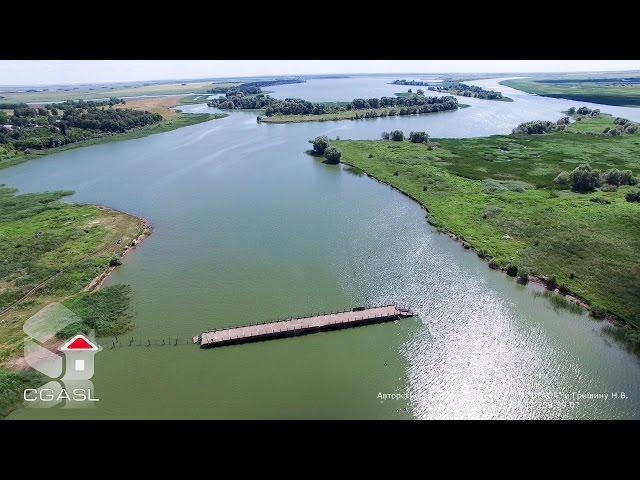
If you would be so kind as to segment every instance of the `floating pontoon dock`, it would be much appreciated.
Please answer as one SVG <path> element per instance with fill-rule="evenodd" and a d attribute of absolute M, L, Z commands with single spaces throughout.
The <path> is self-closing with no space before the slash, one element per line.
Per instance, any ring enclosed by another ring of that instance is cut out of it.
<path fill-rule="evenodd" d="M 374 307 L 359 307 L 346 311 L 280 320 L 276 321 L 209 331 L 193 337 L 193 342 L 202 348 L 206 348 L 300 335 L 390 321 L 414 316 L 410 309 L 392 305 Z"/>

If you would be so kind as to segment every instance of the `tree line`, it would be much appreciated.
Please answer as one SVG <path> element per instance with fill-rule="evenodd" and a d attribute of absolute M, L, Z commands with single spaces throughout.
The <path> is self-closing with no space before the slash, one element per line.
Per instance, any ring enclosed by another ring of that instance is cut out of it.
<path fill-rule="evenodd" d="M 439 97 L 409 96 L 405 97 L 359 98 L 355 99 L 350 102 L 312 102 L 300 99 L 290 98 L 282 100 L 276 99 L 264 94 L 248 95 L 241 92 L 237 92 L 218 99 L 211 100 L 208 105 L 212 107 L 231 110 L 236 109 L 263 109 L 267 117 L 278 115 L 310 115 L 333 114 L 346 111 L 363 110 L 373 110 L 383 108 L 392 109 L 384 112 L 388 115 L 404 115 L 420 113 L 428 113 L 446 110 L 453 110 L 458 108 L 458 102 L 454 97 L 448 96 Z M 373 116 L 379 116 L 379 112 L 369 112 L 362 117 Z"/>
<path fill-rule="evenodd" d="M 286 84 L 304 83 L 306 81 L 301 78 L 285 78 L 287 79 L 268 80 L 262 81 L 246 82 L 234 87 L 215 87 L 207 92 L 213 94 L 226 94 L 233 95 L 241 92 L 250 95 L 262 93 L 262 87 L 272 86 Z"/>
<path fill-rule="evenodd" d="M 13 114 L 0 116 L 0 144 L 8 145 L 17 150 L 40 149 L 55 147 L 97 136 L 109 134 L 122 133 L 135 128 L 151 125 L 162 121 L 162 116 L 156 113 L 130 109 L 113 109 L 113 105 L 124 104 L 124 100 L 112 98 L 105 101 L 69 101 L 37 107 L 22 104 L 13 109 Z"/>
<path fill-rule="evenodd" d="M 391 83 L 398 85 L 421 86 L 426 86 L 430 91 L 445 92 L 460 96 L 491 100 L 501 100 L 505 99 L 501 92 L 491 90 L 487 90 L 478 86 L 468 85 L 463 83 L 450 81 L 444 81 L 438 84 L 423 81 L 407 80 L 396 80 Z"/>

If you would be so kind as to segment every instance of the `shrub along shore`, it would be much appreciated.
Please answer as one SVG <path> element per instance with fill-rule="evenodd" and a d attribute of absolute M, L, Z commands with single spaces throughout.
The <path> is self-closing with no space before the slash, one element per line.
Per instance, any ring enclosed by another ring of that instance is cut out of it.
<path fill-rule="evenodd" d="M 640 326 L 640 204 L 636 177 L 640 174 L 640 135 L 635 132 L 611 136 L 603 131 L 624 123 L 611 117 L 598 114 L 581 116 L 581 120 L 548 133 L 499 135 L 489 137 L 461 139 L 429 139 L 416 132 L 411 135 L 415 142 L 406 140 L 397 132 L 383 133 L 383 140 L 331 140 L 329 144 L 342 152 L 342 161 L 398 189 L 417 201 L 428 211 L 428 223 L 460 240 L 465 248 L 472 248 L 494 268 L 500 268 L 523 284 L 531 278 L 539 278 L 551 290 L 580 299 L 590 306 L 593 316 L 621 319 L 636 327 Z M 557 183 L 556 178 L 564 172 L 573 172 L 577 185 Z M 640 342 L 637 329 L 630 329 L 627 336 Z M 585 176 L 587 187 L 581 186 Z"/>

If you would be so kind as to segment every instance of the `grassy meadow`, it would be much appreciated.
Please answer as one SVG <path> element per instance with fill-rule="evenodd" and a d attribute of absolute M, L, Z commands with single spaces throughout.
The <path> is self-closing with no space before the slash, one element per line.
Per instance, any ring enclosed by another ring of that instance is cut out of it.
<path fill-rule="evenodd" d="M 67 301 L 84 290 L 92 281 L 106 271 L 112 258 L 121 256 L 134 239 L 144 232 L 144 222 L 140 219 L 121 212 L 100 208 L 94 205 L 70 204 L 58 201 L 71 192 L 53 192 L 16 195 L 15 189 L 0 186 L 0 364 L 10 358 L 20 354 L 22 346 L 22 326 L 28 318 L 48 303 L 55 301 Z"/>
<path fill-rule="evenodd" d="M 556 277 L 558 284 L 597 308 L 640 326 L 640 203 L 625 201 L 625 192 L 638 187 L 622 186 L 616 191 L 595 191 L 587 194 L 575 193 L 553 182 L 559 171 L 570 171 L 581 163 L 588 163 L 594 168 L 605 170 L 609 168 L 631 169 L 636 176 L 640 175 L 640 134 L 612 136 L 581 133 L 613 125 L 612 117 L 600 116 L 574 123 L 564 132 L 536 135 L 502 135 L 480 138 L 456 139 L 433 139 L 429 145 L 379 140 L 334 140 L 330 143 L 342 151 L 342 161 L 394 186 L 416 200 L 428 210 L 428 221 L 441 230 L 453 233 L 496 266 L 516 268 L 542 278 Z"/>
<path fill-rule="evenodd" d="M 113 97 L 126 97 L 147 95 L 151 96 L 182 95 L 189 93 L 200 93 L 204 94 L 216 87 L 226 88 L 239 85 L 239 82 L 221 82 L 199 81 L 197 82 L 175 82 L 148 84 L 135 84 L 127 86 L 119 85 L 93 86 L 83 86 L 75 88 L 63 87 L 51 87 L 48 91 L 30 92 L 14 92 L 0 91 L 0 103 L 18 103 L 59 102 L 67 100 L 90 100 Z"/>
<path fill-rule="evenodd" d="M 127 214 L 90 205 L 64 203 L 59 200 L 70 193 L 65 191 L 17 195 L 14 189 L 0 185 L 0 416 L 4 416 L 20 402 L 23 388 L 41 385 L 43 379 L 39 374 L 27 369 L 21 360 L 24 334 L 22 329 L 25 321 L 49 303 L 61 302 L 83 320 L 66 328 L 62 333 L 66 338 L 80 331 L 94 330 L 97 335 L 110 335 L 122 333 L 132 327 L 129 286 L 117 285 L 96 291 L 94 280 L 104 274 L 146 228 L 142 220 Z"/>
<path fill-rule="evenodd" d="M 604 82 L 600 79 L 586 77 L 584 78 L 575 78 L 575 83 L 568 83 L 566 78 L 558 79 L 540 79 L 528 78 L 505 80 L 501 84 L 529 93 L 543 96 L 618 106 L 631 106 L 636 107 L 640 106 L 640 83 L 637 78 L 635 82 L 625 82 L 620 79 L 613 79 L 609 82 Z"/>

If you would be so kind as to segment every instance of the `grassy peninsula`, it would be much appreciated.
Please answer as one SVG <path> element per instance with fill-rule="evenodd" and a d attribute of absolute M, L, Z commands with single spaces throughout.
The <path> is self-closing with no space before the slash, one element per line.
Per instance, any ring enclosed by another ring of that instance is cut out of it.
<path fill-rule="evenodd" d="M 549 97 L 619 106 L 629 106 L 636 107 L 640 106 L 640 75 L 613 76 L 613 75 L 595 74 L 591 75 L 567 75 L 551 78 L 525 78 L 505 80 L 499 83 L 529 93 Z"/>
<path fill-rule="evenodd" d="M 332 140 L 330 144 L 340 150 L 343 162 L 353 166 L 409 195 L 427 209 L 429 223 L 454 235 L 489 261 L 492 267 L 501 268 L 525 282 L 530 275 L 545 279 L 549 287 L 585 300 L 592 306 L 594 315 L 612 314 L 640 327 L 640 207 L 638 187 L 630 184 L 630 175 L 640 175 L 640 134 L 629 127 L 626 134 L 622 127 L 631 125 L 608 116 L 597 114 L 579 116 L 580 120 L 567 125 L 565 119 L 552 128 L 543 122 L 548 133 L 499 135 L 481 138 L 453 139 L 432 139 L 424 143 L 387 140 Z M 592 182 L 584 193 L 572 190 L 560 180 L 582 164 L 590 165 L 589 171 L 578 168 L 577 179 L 582 174 Z M 626 171 L 626 181 L 612 186 L 598 179 L 597 168 L 605 178 L 613 168 Z M 538 131 L 536 121 L 515 131 Z M 615 135 L 608 134 L 610 129 L 622 131 Z"/>
<path fill-rule="evenodd" d="M 22 389 L 31 385 L 39 385 L 42 379 L 38 374 L 26 369 L 21 360 L 24 334 L 22 330 L 25 321 L 49 303 L 60 302 L 79 315 L 82 321 L 67 328 L 65 336 L 81 331 L 95 330 L 97 335 L 111 335 L 124 332 L 131 327 L 129 286 L 117 285 L 98 291 L 99 283 L 109 271 L 120 263 L 120 257 L 149 232 L 149 227 L 142 219 L 117 211 L 92 205 L 62 203 L 60 199 L 72 193 L 63 191 L 16 195 L 15 189 L 0 185 L 0 399 L 0 415 L 6 415 L 15 403 L 20 401 Z"/>

